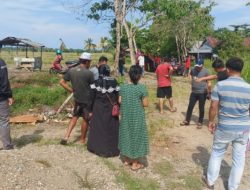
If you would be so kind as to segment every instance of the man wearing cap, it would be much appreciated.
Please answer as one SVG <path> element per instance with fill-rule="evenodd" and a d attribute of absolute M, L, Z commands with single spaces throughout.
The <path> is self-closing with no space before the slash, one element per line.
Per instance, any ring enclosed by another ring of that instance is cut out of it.
<path fill-rule="evenodd" d="M 10 107 L 13 103 L 12 92 L 10 86 L 10 84 L 8 78 L 8 74 L 7 67 L 4 60 L 2 59 L 0 59 L 0 131 L 1 139 L 3 143 L 3 148 L 4 150 L 8 150 L 13 149 L 13 146 L 11 142 L 10 132 L 9 121 Z"/>
<path fill-rule="evenodd" d="M 197 127 L 199 130 L 202 126 L 203 121 L 204 117 L 205 109 L 205 103 L 206 99 L 211 93 L 211 82 L 209 81 L 204 81 L 199 83 L 197 82 L 196 81 L 197 78 L 205 77 L 209 75 L 209 73 L 207 69 L 203 67 L 204 63 L 203 59 L 198 59 L 196 62 L 195 67 L 191 70 L 190 75 L 192 91 L 190 95 L 188 108 L 187 111 L 185 120 L 181 123 L 179 124 L 182 126 L 191 124 L 190 123 L 191 118 L 193 110 L 193 109 L 197 101 L 199 101 L 199 118 L 197 123 Z"/>
<path fill-rule="evenodd" d="M 79 65 L 75 67 L 68 70 L 68 71 L 61 80 L 60 83 L 65 89 L 73 94 L 75 102 L 73 113 L 73 116 L 69 124 L 65 135 L 63 139 L 62 138 L 60 143 L 64 145 L 68 143 L 67 142 L 70 136 L 71 132 L 75 126 L 79 117 L 83 117 L 83 121 L 81 127 L 81 137 L 80 141 L 85 144 L 88 124 L 90 107 L 91 105 L 91 92 L 90 85 L 94 82 L 94 78 L 93 74 L 89 69 L 91 61 L 91 55 L 92 54 L 84 52 L 86 53 L 82 53 L 79 59 Z M 71 87 L 67 84 L 67 80 L 71 82 Z"/>

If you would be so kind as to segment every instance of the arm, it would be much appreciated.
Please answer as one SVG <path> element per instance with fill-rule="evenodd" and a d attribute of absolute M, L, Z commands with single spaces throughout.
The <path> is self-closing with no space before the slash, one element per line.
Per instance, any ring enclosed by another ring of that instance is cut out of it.
<path fill-rule="evenodd" d="M 1 61 L 0 68 L 0 94 L 4 97 L 8 99 L 8 104 L 11 105 L 13 104 L 14 100 L 12 96 L 12 92 L 8 78 L 8 74 L 7 67 L 4 61 L 2 60 L 0 60 Z"/>
<path fill-rule="evenodd" d="M 219 105 L 219 101 L 216 101 L 212 100 L 210 105 L 209 114 L 209 120 L 208 129 L 212 134 L 215 132 L 217 125 L 216 127 L 215 121 L 214 121 L 217 114 Z"/>
<path fill-rule="evenodd" d="M 146 96 L 144 99 L 143 97 L 142 105 L 143 103 L 143 107 L 148 107 L 149 104 L 148 99 Z"/>
<path fill-rule="evenodd" d="M 73 90 L 67 83 L 64 79 L 61 79 L 60 81 L 60 85 L 69 92 L 71 92 L 72 94 Z"/>
<path fill-rule="evenodd" d="M 171 76 L 173 72 L 173 67 L 171 66 L 170 65 L 169 74 L 167 75 Z"/>
<path fill-rule="evenodd" d="M 198 78 L 194 81 L 197 82 L 199 83 L 203 81 L 207 81 L 217 79 L 217 75 L 209 75 L 209 76 Z"/>
<path fill-rule="evenodd" d="M 121 101 L 122 99 L 120 95 L 118 98 L 118 103 L 121 104 Z"/>

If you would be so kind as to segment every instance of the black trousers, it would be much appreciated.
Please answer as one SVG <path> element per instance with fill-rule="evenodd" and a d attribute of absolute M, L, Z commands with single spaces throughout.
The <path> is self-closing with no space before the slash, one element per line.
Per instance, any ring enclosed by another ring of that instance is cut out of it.
<path fill-rule="evenodd" d="M 194 107 L 197 101 L 199 101 L 199 118 L 198 122 L 201 123 L 203 122 L 205 110 L 205 105 L 207 94 L 208 93 L 198 94 L 192 92 L 190 95 L 188 108 L 187 110 L 186 117 L 186 121 L 189 122 L 190 122 L 193 110 Z"/>

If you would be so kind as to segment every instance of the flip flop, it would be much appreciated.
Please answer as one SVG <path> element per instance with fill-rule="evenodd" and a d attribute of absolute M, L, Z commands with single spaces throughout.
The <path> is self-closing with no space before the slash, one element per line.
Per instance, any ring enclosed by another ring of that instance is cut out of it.
<path fill-rule="evenodd" d="M 60 144 L 63 145 L 67 145 L 67 140 L 65 139 L 61 139 Z"/>
<path fill-rule="evenodd" d="M 197 123 L 197 127 L 195 128 L 199 129 L 202 129 L 202 123 Z"/>
<path fill-rule="evenodd" d="M 189 124 L 189 122 L 185 121 L 184 121 L 180 123 L 180 126 L 188 126 Z"/>

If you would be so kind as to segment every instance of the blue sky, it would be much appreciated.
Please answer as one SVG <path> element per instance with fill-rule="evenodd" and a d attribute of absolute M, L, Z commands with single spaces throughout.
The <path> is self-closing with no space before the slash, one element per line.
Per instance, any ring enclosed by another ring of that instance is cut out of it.
<path fill-rule="evenodd" d="M 101 37 L 109 35 L 109 23 L 102 24 L 98 24 L 95 22 L 87 19 L 81 20 L 76 19 L 77 15 L 72 13 L 68 7 L 69 3 L 76 5 L 80 0 L 0 0 L 1 23 L 0 36 L 0 40 L 8 36 L 12 36 L 31 39 L 31 40 L 39 42 L 43 44 L 47 47 L 51 47 L 55 48 L 59 47 L 60 43 L 59 39 L 62 38 L 68 48 L 83 48 L 84 42 L 87 38 L 92 38 L 97 45 Z M 225 27 L 231 24 L 243 24 L 247 23 L 250 24 L 250 6 L 246 7 L 245 4 L 250 0 L 214 0 L 218 5 L 213 9 L 212 14 L 215 18 L 215 27 Z"/>

